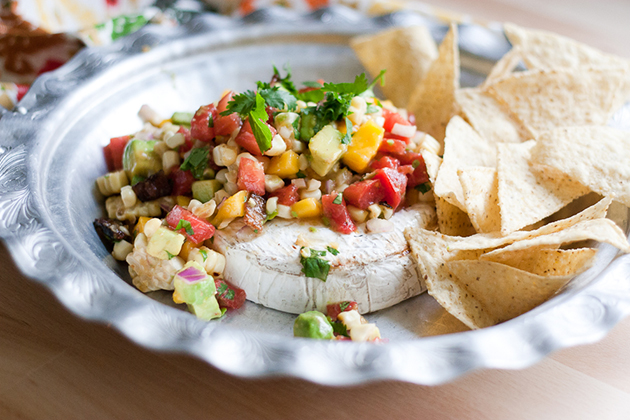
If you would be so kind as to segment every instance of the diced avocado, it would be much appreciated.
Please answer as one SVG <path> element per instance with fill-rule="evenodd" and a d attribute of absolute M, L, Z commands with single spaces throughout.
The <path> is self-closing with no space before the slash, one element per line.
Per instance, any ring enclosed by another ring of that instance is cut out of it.
<path fill-rule="evenodd" d="M 191 121 L 194 115 L 193 113 L 183 112 L 174 112 L 172 116 L 171 117 L 171 121 L 173 124 L 190 126 L 191 125 Z"/>
<path fill-rule="evenodd" d="M 301 141 L 307 142 L 314 136 L 315 132 L 315 127 L 317 123 L 316 115 L 311 111 L 310 113 L 307 109 L 303 109 L 301 113 L 301 120 L 300 124 L 299 137 Z"/>
<path fill-rule="evenodd" d="M 312 156 L 311 167 L 319 176 L 325 176 L 340 159 L 347 150 L 347 146 L 340 142 L 344 135 L 329 124 L 321 129 L 311 140 L 309 144 L 309 148 Z"/>
<path fill-rule="evenodd" d="M 212 179 L 213 180 L 207 180 L 197 181 L 192 184 L 192 192 L 193 198 L 205 203 L 209 201 L 213 198 L 215 193 L 223 187 L 223 185 L 220 181 Z"/>
<path fill-rule="evenodd" d="M 207 321 L 216 318 L 221 317 L 223 313 L 220 308 L 217 299 L 213 296 L 211 296 L 201 303 L 197 304 L 189 304 L 188 309 L 200 319 Z"/>
<path fill-rule="evenodd" d="M 134 139 L 127 143 L 123 156 L 123 167 L 127 174 L 128 178 L 133 180 L 136 177 L 147 177 L 156 173 L 162 169 L 162 160 L 158 154 L 154 151 L 154 147 L 157 142 L 153 140 L 149 141 Z"/>
<path fill-rule="evenodd" d="M 183 268 L 176 273 L 173 282 L 174 289 L 178 296 L 178 300 L 190 304 L 198 304 L 202 303 L 209 297 L 213 297 L 216 292 L 216 288 L 214 280 L 212 276 L 208 275 L 204 268 L 197 261 L 189 261 Z"/>
<path fill-rule="evenodd" d="M 331 324 L 323 313 L 316 311 L 311 311 L 300 314 L 294 322 L 294 337 L 301 337 L 319 339 L 331 339 L 334 337 L 333 328 Z"/>
<path fill-rule="evenodd" d="M 211 179 L 215 179 L 216 174 L 214 170 L 211 168 L 205 168 L 203 172 L 202 179 L 207 180 Z"/>
<path fill-rule="evenodd" d="M 164 227 L 160 227 L 151 237 L 147 245 L 147 253 L 152 256 L 161 259 L 166 260 L 178 255 L 180 252 L 183 244 L 185 240 L 184 236 L 176 232 L 170 230 Z"/>

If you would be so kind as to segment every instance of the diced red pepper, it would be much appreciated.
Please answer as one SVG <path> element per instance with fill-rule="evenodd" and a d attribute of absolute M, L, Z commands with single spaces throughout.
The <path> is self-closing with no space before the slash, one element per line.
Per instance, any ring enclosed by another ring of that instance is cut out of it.
<path fill-rule="evenodd" d="M 240 131 L 238 135 L 236 136 L 235 141 L 238 145 L 244 148 L 253 155 L 258 156 L 262 156 L 262 153 L 258 144 L 252 131 L 251 126 L 247 119 L 242 126 Z"/>
<path fill-rule="evenodd" d="M 244 290 L 232 285 L 224 280 L 219 278 L 214 279 L 217 291 L 216 298 L 221 308 L 236 309 L 240 308 L 244 303 L 246 299 L 246 294 Z"/>
<path fill-rule="evenodd" d="M 278 197 L 278 204 L 287 206 L 291 206 L 296 203 L 300 199 L 297 186 L 293 184 L 284 187 L 277 190 L 270 194 L 271 197 Z"/>
<path fill-rule="evenodd" d="M 201 106 L 194 115 L 191 121 L 191 133 L 192 137 L 204 142 L 210 142 L 215 136 L 215 122 L 218 118 L 218 112 L 213 103 L 205 106 Z"/>
<path fill-rule="evenodd" d="M 237 113 L 233 113 L 226 116 L 220 116 L 221 113 L 227 110 L 227 106 L 234 96 L 234 92 L 230 91 L 220 100 L 217 107 L 218 117 L 214 122 L 214 134 L 217 136 L 228 136 L 241 127 L 243 122 Z"/>
<path fill-rule="evenodd" d="M 240 190 L 246 190 L 262 197 L 265 193 L 265 176 L 263 164 L 248 158 L 242 157 L 239 164 L 237 179 L 237 185 Z"/>
<path fill-rule="evenodd" d="M 345 301 L 341 302 L 327 305 L 327 313 L 328 317 L 330 317 L 332 321 L 337 321 L 338 316 L 341 312 L 345 312 L 353 310 L 358 310 L 358 306 L 357 302 L 353 301 Z M 343 305 L 344 309 L 340 309 Z"/>
<path fill-rule="evenodd" d="M 29 90 L 30 86 L 25 84 L 16 84 L 17 90 L 17 98 L 16 98 L 18 102 L 22 99 L 27 92 Z"/>
<path fill-rule="evenodd" d="M 373 179 L 369 180 L 361 181 L 352 184 L 345 189 L 343 193 L 343 196 L 347 203 L 361 209 L 366 209 L 371 205 L 379 202 L 384 198 L 384 193 L 379 180 Z"/>
<path fill-rule="evenodd" d="M 323 195 L 321 199 L 323 208 L 323 215 L 328 219 L 333 230 L 340 233 L 347 234 L 356 231 L 357 228 L 348 211 L 345 202 L 342 197 L 340 205 L 333 202 L 339 194 L 336 192 L 332 192 L 331 194 Z"/>
<path fill-rule="evenodd" d="M 382 156 L 377 160 L 373 161 L 370 165 L 371 168 L 375 170 L 387 167 L 389 168 L 396 169 L 399 167 L 400 163 L 398 160 L 390 156 Z"/>
<path fill-rule="evenodd" d="M 178 205 L 175 205 L 166 217 L 166 221 L 171 228 L 184 235 L 189 239 L 196 244 L 199 244 L 213 236 L 216 228 L 210 223 L 196 216 L 191 212 Z M 186 226 L 182 226 L 182 221 L 187 221 Z M 176 228 L 180 226 L 179 230 Z"/>
<path fill-rule="evenodd" d="M 384 138 L 381 143 L 379 147 L 378 152 L 386 154 L 389 153 L 396 154 L 400 154 L 404 152 L 407 145 L 406 141 L 390 137 L 393 135 L 389 134 L 388 133 L 388 137 Z"/>
<path fill-rule="evenodd" d="M 175 168 L 168 176 L 173 180 L 173 189 L 172 194 L 176 196 L 183 195 L 190 195 L 192 192 L 192 185 L 196 180 L 195 178 L 189 170 L 183 171 L 179 168 Z"/>
<path fill-rule="evenodd" d="M 402 201 L 407 185 L 407 177 L 395 170 L 388 168 L 383 168 L 376 171 L 374 178 L 380 180 L 383 189 L 385 203 L 386 201 L 394 210 L 398 207 Z"/>

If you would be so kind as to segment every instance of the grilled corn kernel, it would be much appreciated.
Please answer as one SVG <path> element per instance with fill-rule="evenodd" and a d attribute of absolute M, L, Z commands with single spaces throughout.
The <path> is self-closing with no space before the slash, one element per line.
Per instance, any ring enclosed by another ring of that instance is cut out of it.
<path fill-rule="evenodd" d="M 213 149 L 213 158 L 216 165 L 226 167 L 234 163 L 236 159 L 238 151 L 238 147 L 228 146 L 227 144 L 219 145 Z"/>
<path fill-rule="evenodd" d="M 134 191 L 131 186 L 127 185 L 121 188 L 121 197 L 125 208 L 130 208 L 134 206 L 137 202 L 137 197 Z"/>
<path fill-rule="evenodd" d="M 358 223 L 362 223 L 366 221 L 368 216 L 368 211 L 364 210 L 362 210 L 354 206 L 348 204 L 347 209 L 351 217 L 354 221 Z"/>

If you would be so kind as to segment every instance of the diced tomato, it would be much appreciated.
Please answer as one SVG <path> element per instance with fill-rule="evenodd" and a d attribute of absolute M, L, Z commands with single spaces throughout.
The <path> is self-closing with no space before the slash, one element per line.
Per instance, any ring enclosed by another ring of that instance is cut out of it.
<path fill-rule="evenodd" d="M 226 116 L 220 116 L 221 113 L 227 110 L 227 106 L 234 96 L 234 92 L 230 91 L 219 101 L 217 108 L 218 118 L 214 122 L 214 134 L 217 136 L 221 135 L 224 136 L 228 136 L 241 127 L 243 122 L 237 113 L 233 113 Z"/>
<path fill-rule="evenodd" d="M 244 290 L 234 286 L 222 279 L 217 278 L 214 280 L 217 291 L 216 298 L 221 308 L 236 309 L 240 308 L 244 303 L 246 298 L 246 294 Z"/>
<path fill-rule="evenodd" d="M 350 204 L 360 209 L 366 209 L 371 205 L 379 202 L 384 198 L 384 193 L 379 180 L 373 179 L 353 183 L 344 190 L 343 195 L 344 199 Z"/>
<path fill-rule="evenodd" d="M 388 203 L 393 209 L 396 209 L 402 201 L 407 185 L 407 177 L 395 170 L 388 168 L 383 168 L 376 171 L 374 178 L 380 180 L 383 189 L 384 197 L 384 201 Z"/>
<path fill-rule="evenodd" d="M 241 157 L 239 165 L 237 179 L 237 185 L 240 190 L 246 190 L 262 197 L 265 193 L 265 179 L 264 168 L 262 163 L 243 157 Z"/>
<path fill-rule="evenodd" d="M 413 165 L 414 161 L 423 162 L 422 154 L 413 152 L 406 150 L 405 152 L 401 154 L 397 154 L 393 155 L 394 157 L 398 159 L 401 165 Z"/>
<path fill-rule="evenodd" d="M 187 152 L 193 148 L 194 142 L 192 141 L 192 137 L 190 129 L 184 126 L 180 126 L 178 133 L 182 134 L 184 136 L 185 142 L 184 144 L 180 146 L 178 150 L 180 154 L 183 154 Z"/>
<path fill-rule="evenodd" d="M 353 301 L 345 301 L 341 302 L 327 305 L 327 313 L 328 317 L 330 317 L 332 321 L 336 321 L 340 313 L 353 310 L 358 310 L 358 306 L 357 302 Z M 341 308 L 343 304 L 344 309 Z"/>
<path fill-rule="evenodd" d="M 215 231 L 215 227 L 207 221 L 196 216 L 191 212 L 176 204 L 167 215 L 166 220 L 169 226 L 189 239 L 196 244 L 199 244 L 213 236 Z M 187 222 L 189 223 L 182 223 L 182 221 Z M 178 225 L 181 228 L 177 229 Z M 184 224 L 187 226 L 182 226 Z"/>
<path fill-rule="evenodd" d="M 331 194 L 323 195 L 321 199 L 323 208 L 323 215 L 328 219 L 333 230 L 340 233 L 347 234 L 356 231 L 357 228 L 350 216 L 343 197 L 340 204 L 335 204 L 334 201 L 339 193 L 333 192 Z"/>
<path fill-rule="evenodd" d="M 210 142 L 215 136 L 214 124 L 218 117 L 218 112 L 213 103 L 205 106 L 201 106 L 194 115 L 191 121 L 191 133 L 192 137 L 204 142 Z"/>
<path fill-rule="evenodd" d="M 299 199 L 298 189 L 296 185 L 292 184 L 284 187 L 277 190 L 270 194 L 271 197 L 278 197 L 278 204 L 287 206 L 291 206 L 296 203 Z"/>
<path fill-rule="evenodd" d="M 258 156 L 262 156 L 262 153 L 253 133 L 249 122 L 248 120 L 244 122 L 238 135 L 236 136 L 235 141 L 237 144 L 244 148 L 253 155 Z"/>
<path fill-rule="evenodd" d="M 388 137 L 384 138 L 381 143 L 378 150 L 381 153 L 387 153 L 400 154 L 404 152 L 407 145 L 407 143 L 403 140 L 398 139 L 389 137 L 393 135 L 389 134 L 388 133 Z"/>
<path fill-rule="evenodd" d="M 389 168 L 396 169 L 399 167 L 400 163 L 398 160 L 390 156 L 382 156 L 377 160 L 373 161 L 370 165 L 372 169 L 376 170 L 377 169 L 388 167 Z"/>
<path fill-rule="evenodd" d="M 112 158 L 110 145 L 108 145 L 103 148 L 103 153 L 104 157 L 107 167 L 108 172 L 112 172 L 115 171 L 115 167 Z"/>
<path fill-rule="evenodd" d="M 195 177 L 192 175 L 191 171 L 183 171 L 179 168 L 175 168 L 168 176 L 173 180 L 173 188 L 172 195 L 179 196 L 186 195 L 190 195 L 192 192 L 192 183 L 196 181 Z"/>
<path fill-rule="evenodd" d="M 403 174 L 407 176 L 412 174 L 414 171 L 414 169 L 412 165 L 402 165 L 397 169 L 399 173 Z"/>
<path fill-rule="evenodd" d="M 391 133 L 394 126 L 397 123 L 402 125 L 411 126 L 411 123 L 407 120 L 401 115 L 399 113 L 393 112 L 383 107 L 383 116 L 385 120 L 383 127 L 385 131 Z"/>
<path fill-rule="evenodd" d="M 124 136 L 120 137 L 110 138 L 110 144 L 104 147 L 103 151 L 108 168 L 108 171 L 118 171 L 123 169 L 122 161 L 125 148 L 130 139 L 130 136 Z"/>
<path fill-rule="evenodd" d="M 17 98 L 16 98 L 18 102 L 22 99 L 29 89 L 30 87 L 29 85 L 21 84 L 16 84 L 17 90 Z"/>
<path fill-rule="evenodd" d="M 420 157 L 419 162 L 416 166 L 412 173 L 407 175 L 408 179 L 407 187 L 412 188 L 418 185 L 425 183 L 429 181 L 429 177 L 427 171 L 425 163 L 421 156 Z"/>

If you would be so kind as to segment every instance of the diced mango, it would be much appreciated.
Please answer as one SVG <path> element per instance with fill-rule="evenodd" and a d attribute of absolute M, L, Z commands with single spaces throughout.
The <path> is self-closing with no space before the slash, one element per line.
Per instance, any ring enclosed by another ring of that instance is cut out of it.
<path fill-rule="evenodd" d="M 312 156 L 311 167 L 319 176 L 325 176 L 339 160 L 347 150 L 347 146 L 341 143 L 343 136 L 340 131 L 329 125 L 327 125 L 320 130 L 309 142 L 309 147 Z"/>
<path fill-rule="evenodd" d="M 292 206 L 291 210 L 295 217 L 300 218 L 305 218 L 321 216 L 323 214 L 322 205 L 320 201 L 314 198 L 306 198 L 297 202 Z"/>
<path fill-rule="evenodd" d="M 152 217 L 139 216 L 138 220 L 134 229 L 134 235 L 138 235 L 140 233 L 144 233 L 144 228 L 146 224 L 151 218 Z"/>
<path fill-rule="evenodd" d="M 363 173 L 367 168 L 369 163 L 375 156 L 383 139 L 384 133 L 384 129 L 380 127 L 372 120 L 368 120 L 365 124 L 364 123 L 352 137 L 352 142 L 343 158 L 343 163 L 356 172 Z"/>
<path fill-rule="evenodd" d="M 196 244 L 188 239 L 186 239 L 179 254 L 180 257 L 187 261 L 189 256 L 190 251 L 194 248 L 196 248 L 202 245 L 200 242 L 200 244 Z"/>
<path fill-rule="evenodd" d="M 187 208 L 191 200 L 191 198 L 186 196 L 177 196 L 176 199 L 177 204 L 182 207 Z"/>
<path fill-rule="evenodd" d="M 289 150 L 278 156 L 273 157 L 266 172 L 269 175 L 275 175 L 281 178 L 290 178 L 295 176 L 299 170 L 299 157 L 297 153 L 291 150 Z"/>
<path fill-rule="evenodd" d="M 217 214 L 212 222 L 213 225 L 218 226 L 225 220 L 244 216 L 245 212 L 245 205 L 248 199 L 248 192 L 245 190 L 241 190 L 225 200 L 218 210 Z"/>

